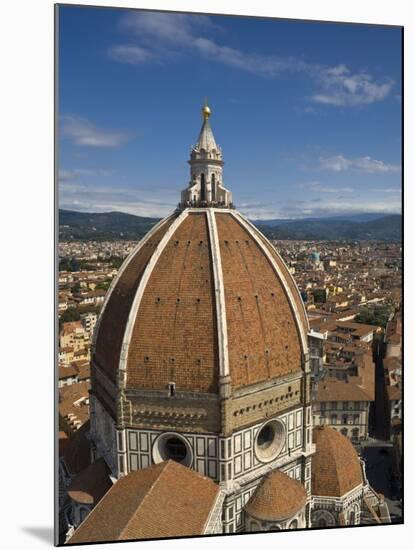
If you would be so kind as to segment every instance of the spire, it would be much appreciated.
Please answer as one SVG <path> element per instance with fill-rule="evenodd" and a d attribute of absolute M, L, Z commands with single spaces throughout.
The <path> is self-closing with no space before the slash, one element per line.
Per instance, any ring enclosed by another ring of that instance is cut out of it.
<path fill-rule="evenodd" d="M 203 121 L 202 127 L 197 142 L 191 149 L 191 156 L 189 161 L 190 167 L 190 181 L 188 186 L 181 194 L 181 208 L 188 206 L 195 207 L 211 207 L 232 208 L 232 194 L 223 186 L 222 177 L 222 168 L 224 164 L 222 157 L 222 152 L 220 148 L 216 143 L 210 124 L 209 119 L 211 115 L 211 111 L 206 99 L 201 110 Z"/>
<path fill-rule="evenodd" d="M 196 147 L 197 147 L 200 152 L 203 148 L 205 152 L 218 151 L 218 149 L 209 121 L 211 114 L 211 110 L 205 101 L 204 105 L 201 110 L 204 121 L 199 135 Z"/>

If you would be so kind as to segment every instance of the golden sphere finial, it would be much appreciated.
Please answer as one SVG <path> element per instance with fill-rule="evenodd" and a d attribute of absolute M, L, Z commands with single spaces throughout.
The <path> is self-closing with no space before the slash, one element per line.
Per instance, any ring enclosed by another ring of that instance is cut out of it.
<path fill-rule="evenodd" d="M 211 114 L 211 111 L 208 105 L 207 104 L 207 99 L 206 97 L 204 104 L 202 108 L 202 113 L 203 117 L 205 120 L 209 118 Z"/>

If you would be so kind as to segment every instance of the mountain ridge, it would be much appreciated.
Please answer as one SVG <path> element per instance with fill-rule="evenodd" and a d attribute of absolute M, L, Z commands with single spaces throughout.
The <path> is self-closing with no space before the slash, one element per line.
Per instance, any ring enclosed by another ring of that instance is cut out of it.
<path fill-rule="evenodd" d="M 251 220 L 268 238 L 274 239 L 315 240 L 368 240 L 401 241 L 402 235 L 402 216 L 398 214 L 388 214 L 384 215 L 372 213 L 346 216 L 334 216 L 326 218 L 312 218 L 277 220 Z M 75 240 L 136 240 L 141 238 L 162 218 L 146 217 L 115 211 L 99 213 L 82 212 L 59 209 L 59 237 L 60 241 Z M 366 221 L 359 221 L 365 218 Z"/>

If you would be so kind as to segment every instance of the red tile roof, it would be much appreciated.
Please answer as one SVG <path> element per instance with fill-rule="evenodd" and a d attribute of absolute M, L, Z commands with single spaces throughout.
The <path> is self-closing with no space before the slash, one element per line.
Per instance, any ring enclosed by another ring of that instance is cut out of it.
<path fill-rule="evenodd" d="M 349 439 L 329 426 L 319 426 L 314 428 L 313 433 L 313 440 L 316 446 L 316 452 L 312 459 L 312 495 L 323 496 L 341 497 L 353 489 L 362 484 L 362 474 L 360 461 L 358 455 Z"/>
<path fill-rule="evenodd" d="M 332 377 L 327 377 L 318 384 L 317 390 L 316 401 L 320 402 L 343 401 L 375 401 L 375 367 L 371 359 L 366 353 L 355 358 L 355 362 L 357 367 L 357 376 L 347 376 L 346 380 L 342 380 Z"/>
<path fill-rule="evenodd" d="M 246 510 L 249 515 L 257 519 L 265 521 L 281 521 L 292 517 L 305 506 L 307 495 L 305 488 L 298 482 L 279 470 L 276 470 L 272 472 L 263 480 L 246 506 Z"/>
<path fill-rule="evenodd" d="M 202 534 L 219 492 L 219 486 L 210 479 L 174 461 L 167 461 L 148 468 L 132 472 L 115 483 L 88 516 L 69 540 L 69 544 L 79 543 L 171 537 L 178 536 L 194 536 Z"/>

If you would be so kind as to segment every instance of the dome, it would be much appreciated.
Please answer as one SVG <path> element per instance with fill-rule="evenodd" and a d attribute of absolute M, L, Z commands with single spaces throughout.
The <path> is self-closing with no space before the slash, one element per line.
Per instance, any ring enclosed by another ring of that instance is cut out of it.
<path fill-rule="evenodd" d="M 275 249 L 265 237 L 237 211 L 223 208 L 186 208 L 164 219 L 143 238 L 124 263 L 107 294 L 94 336 L 93 363 L 115 386 L 121 382 L 126 390 L 164 390 L 169 387 L 178 392 L 219 393 L 219 378 L 225 376 L 230 380 L 231 391 L 277 378 L 303 369 L 303 358 L 307 351 L 308 322 L 300 294 L 291 275 Z"/>
<path fill-rule="evenodd" d="M 282 521 L 290 518 L 299 512 L 305 506 L 307 495 L 305 488 L 298 482 L 279 470 L 275 470 L 264 479 L 246 506 L 246 510 L 248 514 L 256 519 L 264 521 Z"/>
<path fill-rule="evenodd" d="M 317 426 L 313 432 L 313 439 L 316 446 L 316 452 L 312 459 L 312 495 L 322 496 L 341 497 L 363 483 L 361 466 L 359 458 L 350 440 L 345 436 L 328 426 Z"/>

